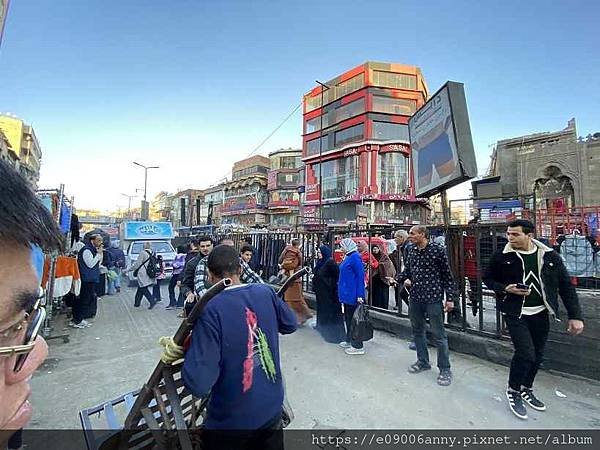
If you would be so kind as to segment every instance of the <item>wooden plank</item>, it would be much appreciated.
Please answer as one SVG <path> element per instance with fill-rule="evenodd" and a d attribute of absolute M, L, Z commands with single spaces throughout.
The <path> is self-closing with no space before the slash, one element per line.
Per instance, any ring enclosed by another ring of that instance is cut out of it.
<path fill-rule="evenodd" d="M 161 428 L 160 427 L 154 416 L 148 408 L 142 408 L 140 411 L 150 430 L 155 441 L 157 450 L 167 450 Z"/>
<path fill-rule="evenodd" d="M 165 403 L 163 399 L 162 394 L 157 388 L 153 389 L 155 399 L 160 413 L 162 417 L 165 428 L 169 431 L 173 429 L 172 425 Z"/>
<path fill-rule="evenodd" d="M 163 371 L 163 379 L 164 379 L 168 397 L 171 399 L 171 406 L 177 432 L 182 450 L 192 450 L 192 445 L 189 434 L 188 434 L 186 425 L 182 410 L 182 406 L 178 400 L 179 398 L 177 393 L 172 375 L 169 369 L 165 368 Z"/>

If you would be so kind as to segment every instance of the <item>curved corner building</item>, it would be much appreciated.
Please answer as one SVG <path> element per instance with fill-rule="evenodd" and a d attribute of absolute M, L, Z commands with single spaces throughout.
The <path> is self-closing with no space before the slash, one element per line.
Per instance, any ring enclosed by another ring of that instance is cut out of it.
<path fill-rule="evenodd" d="M 366 62 L 325 83 L 326 87 L 318 85 L 303 97 L 303 139 L 302 158 L 306 168 L 306 193 L 302 212 L 304 225 L 308 228 L 320 224 L 319 204 L 322 204 L 323 221 L 330 226 L 345 226 L 352 223 L 363 225 L 367 223 L 384 225 L 426 223 L 428 211 L 424 202 L 415 198 L 413 188 L 408 129 L 408 118 L 428 100 L 428 89 L 420 69 L 414 66 L 375 62 Z M 322 160 L 322 187 L 319 186 L 319 164 Z"/>

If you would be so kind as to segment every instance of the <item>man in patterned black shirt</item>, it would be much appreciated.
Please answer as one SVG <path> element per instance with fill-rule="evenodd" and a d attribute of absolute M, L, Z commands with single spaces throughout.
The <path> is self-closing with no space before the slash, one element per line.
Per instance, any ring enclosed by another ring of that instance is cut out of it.
<path fill-rule="evenodd" d="M 409 241 L 414 245 L 408 250 L 404 270 L 397 278 L 397 282 L 402 283 L 411 289 L 409 312 L 417 353 L 418 360 L 409 367 L 409 372 L 415 374 L 431 369 L 426 339 L 425 318 L 429 317 L 431 328 L 434 335 L 437 348 L 437 364 L 440 371 L 436 382 L 442 386 L 449 386 L 452 381 L 452 374 L 450 369 L 449 352 L 447 336 L 444 326 L 444 313 L 452 310 L 458 294 L 452 275 L 444 247 L 438 244 L 429 242 L 427 227 L 420 225 L 411 227 L 409 234 Z M 444 306 L 444 294 L 447 300 Z"/>

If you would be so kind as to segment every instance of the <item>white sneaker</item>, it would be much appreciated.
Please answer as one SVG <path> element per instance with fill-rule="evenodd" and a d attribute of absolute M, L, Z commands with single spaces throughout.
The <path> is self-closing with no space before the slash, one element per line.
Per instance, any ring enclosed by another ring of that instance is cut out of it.
<path fill-rule="evenodd" d="M 351 347 L 351 344 L 345 341 L 343 341 L 339 343 L 339 346 L 345 349 L 347 349 Z"/>
<path fill-rule="evenodd" d="M 88 328 L 92 326 L 94 324 L 84 320 L 83 319 L 80 323 L 81 326 L 82 324 L 84 328 Z"/>
<path fill-rule="evenodd" d="M 345 349 L 345 353 L 349 355 L 363 355 L 365 354 L 365 350 L 364 347 L 359 349 L 352 347 L 350 347 Z"/>
<path fill-rule="evenodd" d="M 78 324 L 73 323 L 73 325 L 70 325 L 74 328 L 82 329 L 86 328 L 86 324 L 85 326 L 84 321 L 83 321 Z"/>

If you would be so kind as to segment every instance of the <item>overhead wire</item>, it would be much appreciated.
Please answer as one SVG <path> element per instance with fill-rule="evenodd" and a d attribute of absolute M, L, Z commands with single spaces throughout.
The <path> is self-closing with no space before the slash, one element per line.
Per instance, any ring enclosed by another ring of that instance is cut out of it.
<path fill-rule="evenodd" d="M 244 159 L 251 157 L 254 154 L 278 131 L 300 108 L 302 106 L 302 102 L 300 102 L 282 121 L 276 128 L 272 131 L 252 150 Z M 219 181 L 226 178 L 229 173 L 228 171 L 226 174 L 218 179 Z"/>

